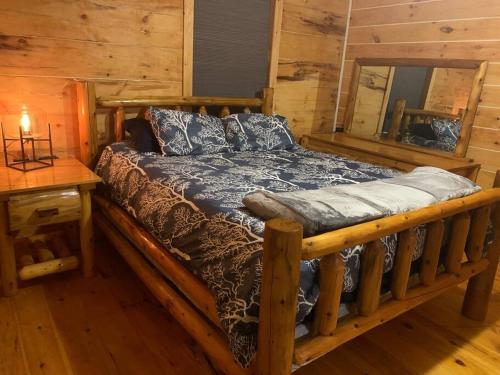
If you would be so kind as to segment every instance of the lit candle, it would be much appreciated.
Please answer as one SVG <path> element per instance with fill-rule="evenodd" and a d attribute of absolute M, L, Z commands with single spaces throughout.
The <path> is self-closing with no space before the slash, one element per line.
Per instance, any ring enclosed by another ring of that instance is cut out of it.
<path fill-rule="evenodd" d="M 23 134 L 27 135 L 31 135 L 31 122 L 27 108 L 24 105 L 23 108 L 21 112 L 20 123 L 23 133 Z"/>

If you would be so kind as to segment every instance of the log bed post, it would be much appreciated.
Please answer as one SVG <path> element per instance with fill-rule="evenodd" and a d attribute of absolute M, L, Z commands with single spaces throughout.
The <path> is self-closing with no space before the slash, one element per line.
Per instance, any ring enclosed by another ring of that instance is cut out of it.
<path fill-rule="evenodd" d="M 116 110 L 114 118 L 114 123 L 115 141 L 119 142 L 123 140 L 124 138 L 124 127 L 125 113 L 124 108 L 121 106 L 116 109 Z"/>
<path fill-rule="evenodd" d="M 274 89 L 272 88 L 264 88 L 263 91 L 263 102 L 261 110 L 262 113 L 266 115 L 271 115 L 273 114 L 274 106 Z"/>
<path fill-rule="evenodd" d="M 300 266 L 302 246 L 302 225 L 294 221 L 278 218 L 266 222 L 264 237 L 263 272 L 260 304 L 256 374 L 261 375 L 287 375 L 291 373 L 293 359 L 296 311 L 300 274 Z"/>
<path fill-rule="evenodd" d="M 487 250 L 486 259 L 489 261 L 488 268 L 484 271 L 471 278 L 468 283 L 462 308 L 462 314 L 468 318 L 479 321 L 483 321 L 486 317 L 490 298 L 500 257 L 500 204 L 496 203 L 492 211 L 491 219 L 495 232 L 494 237 Z M 497 171 L 495 180 L 494 187 L 500 187 L 500 171 Z"/>

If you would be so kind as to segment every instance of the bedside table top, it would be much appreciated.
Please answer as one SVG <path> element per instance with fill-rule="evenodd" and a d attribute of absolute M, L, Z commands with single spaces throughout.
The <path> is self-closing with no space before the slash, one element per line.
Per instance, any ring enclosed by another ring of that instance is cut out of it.
<path fill-rule="evenodd" d="M 53 161 L 55 166 L 27 172 L 18 171 L 4 166 L 0 166 L 0 199 L 3 196 L 21 192 L 26 192 L 43 189 L 58 188 L 83 185 L 92 185 L 101 181 L 100 177 L 76 159 L 57 159 Z"/>

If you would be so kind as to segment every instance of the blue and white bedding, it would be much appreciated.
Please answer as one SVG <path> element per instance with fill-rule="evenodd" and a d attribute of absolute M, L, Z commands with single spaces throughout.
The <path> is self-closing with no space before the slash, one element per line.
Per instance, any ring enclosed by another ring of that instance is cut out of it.
<path fill-rule="evenodd" d="M 343 184 L 352 184 L 397 176 L 400 172 L 355 161 L 338 156 L 309 151 L 297 146 L 289 150 L 231 152 L 213 154 L 164 157 L 156 153 L 139 153 L 124 143 L 117 143 L 105 148 L 96 168 L 111 199 L 127 211 L 191 271 L 204 281 L 214 295 L 221 323 L 227 334 L 236 360 L 243 366 L 249 365 L 256 351 L 260 288 L 262 268 L 263 221 L 246 210 L 241 201 L 246 194 L 259 190 L 282 192 L 311 189 Z M 301 267 L 301 280 L 297 321 L 302 321 L 311 311 L 319 295 L 316 272 L 318 261 L 303 261 Z M 344 293 L 354 292 L 357 284 L 360 259 L 364 246 L 360 245 L 341 252 L 346 264 L 344 283 Z M 397 241 L 396 234 L 380 239 L 386 248 L 385 271 L 389 271 L 392 267 Z M 426 230 L 418 230 L 419 245 L 414 260 L 421 255 Z"/>

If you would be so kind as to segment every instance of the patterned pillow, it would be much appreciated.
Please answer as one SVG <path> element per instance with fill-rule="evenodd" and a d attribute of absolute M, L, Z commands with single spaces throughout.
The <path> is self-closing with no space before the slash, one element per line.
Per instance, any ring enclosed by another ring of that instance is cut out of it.
<path fill-rule="evenodd" d="M 443 149 L 446 151 L 454 151 L 461 131 L 462 124 L 459 120 L 439 119 L 433 119 L 431 126 L 433 130 L 436 135 L 437 141 L 443 144 Z"/>
<path fill-rule="evenodd" d="M 150 111 L 151 125 L 163 155 L 169 155 L 210 154 L 230 151 L 230 147 L 226 140 L 223 126 L 220 119 L 212 116 L 186 112 L 151 107 Z"/>
<path fill-rule="evenodd" d="M 288 149 L 295 147 L 296 143 L 288 126 L 288 122 L 286 118 L 282 116 L 276 115 L 271 116 L 257 113 L 242 113 L 230 115 L 222 119 L 225 129 L 227 141 L 232 145 L 235 150 L 245 151 L 252 150 L 265 150 Z"/>

